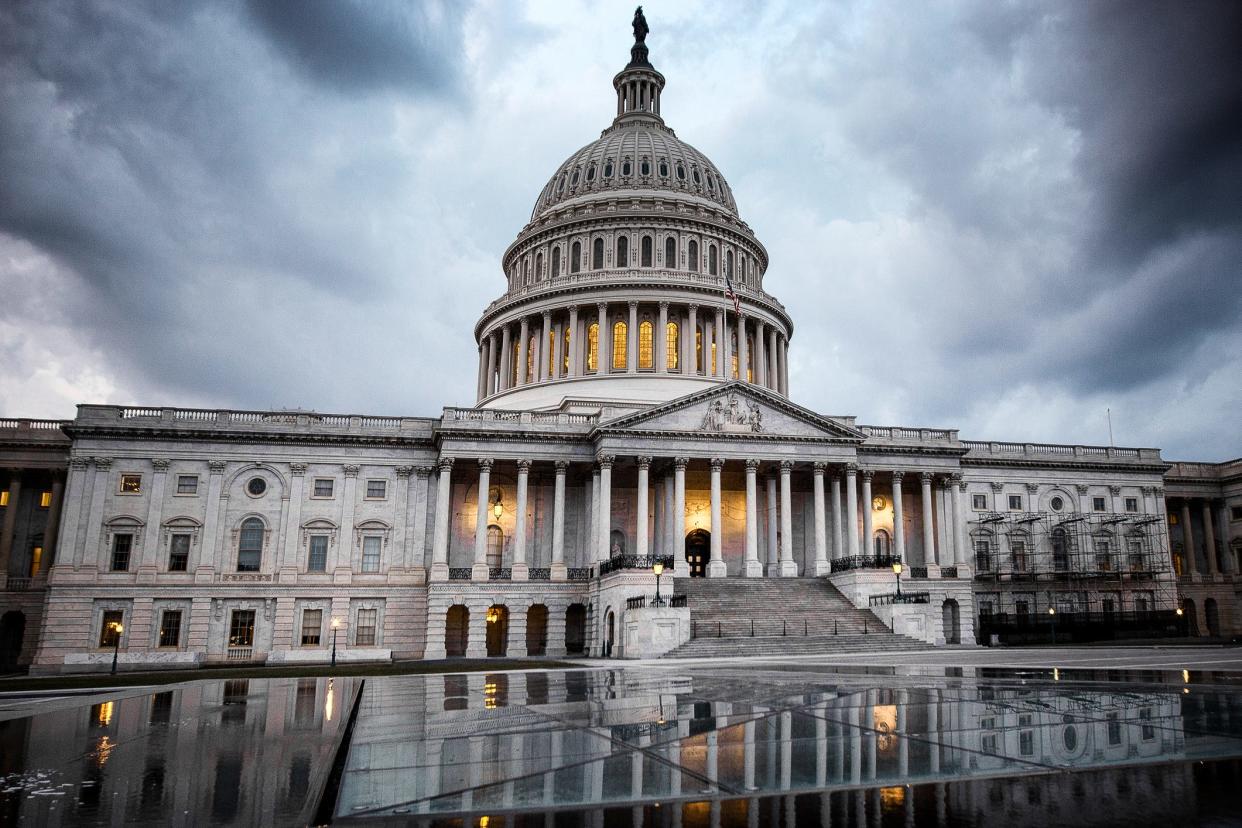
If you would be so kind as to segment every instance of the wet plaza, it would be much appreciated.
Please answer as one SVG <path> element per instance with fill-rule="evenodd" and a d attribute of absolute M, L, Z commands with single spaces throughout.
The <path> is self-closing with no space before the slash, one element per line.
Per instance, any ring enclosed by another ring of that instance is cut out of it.
<path fill-rule="evenodd" d="M 1232 824 L 1241 821 L 1242 691 L 1234 673 L 1161 669 L 1102 670 L 922 665 L 871 666 L 736 661 L 561 670 L 344 678 L 206 680 L 82 700 L 66 698 L 0 712 L 0 822 L 7 824 L 363 824 L 375 821 L 429 825 L 623 825 L 627 826 Z"/>

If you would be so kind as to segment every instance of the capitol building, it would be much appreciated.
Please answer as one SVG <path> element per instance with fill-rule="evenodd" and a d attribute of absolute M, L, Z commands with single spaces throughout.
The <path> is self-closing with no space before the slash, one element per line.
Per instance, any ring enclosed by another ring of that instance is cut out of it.
<path fill-rule="evenodd" d="M 476 399 L 423 417 L 81 405 L 73 421 L 0 420 L 0 667 L 60 672 L 166 667 L 223 662 L 291 663 L 579 654 L 610 658 L 869 649 L 1194 635 L 1229 638 L 1240 630 L 1235 581 L 1242 542 L 1242 459 L 1220 464 L 1169 462 L 1157 449 L 1000 442 L 946 428 L 858 423 L 849 413 L 818 413 L 799 405 L 787 370 L 795 320 L 778 298 L 780 277 L 768 280 L 769 252 L 746 224 L 723 172 L 670 128 L 660 102 L 667 79 L 650 63 L 644 28 L 637 27 L 630 61 L 613 79 L 617 114 L 599 137 L 567 157 L 536 196 L 530 219 L 501 257 L 500 295 L 478 317 Z"/>

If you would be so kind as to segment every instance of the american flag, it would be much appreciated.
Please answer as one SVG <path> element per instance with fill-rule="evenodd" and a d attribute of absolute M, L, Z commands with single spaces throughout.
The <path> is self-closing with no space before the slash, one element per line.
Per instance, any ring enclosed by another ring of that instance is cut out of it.
<path fill-rule="evenodd" d="M 735 311 L 735 313 L 740 314 L 740 299 L 735 291 L 731 280 L 726 272 L 725 278 L 726 282 L 726 288 L 725 295 L 732 301 Z"/>

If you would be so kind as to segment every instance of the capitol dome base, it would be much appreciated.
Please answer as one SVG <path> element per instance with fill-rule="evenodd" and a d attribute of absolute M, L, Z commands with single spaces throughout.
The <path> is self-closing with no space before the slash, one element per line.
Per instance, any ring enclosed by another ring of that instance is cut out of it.
<path fill-rule="evenodd" d="M 641 374 L 619 374 L 602 377 L 591 375 L 577 378 L 530 384 L 496 394 L 479 404 L 478 408 L 514 410 L 557 410 L 572 402 L 575 408 L 581 408 L 583 403 L 598 403 L 603 407 L 615 407 L 640 408 L 663 403 L 726 382 L 724 378 L 711 377 Z"/>

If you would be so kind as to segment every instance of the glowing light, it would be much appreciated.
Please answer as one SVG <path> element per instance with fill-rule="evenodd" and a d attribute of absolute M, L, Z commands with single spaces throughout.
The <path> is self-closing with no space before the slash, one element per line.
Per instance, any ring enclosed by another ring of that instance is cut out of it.
<path fill-rule="evenodd" d="M 330 678 L 328 684 L 325 705 L 325 718 L 328 722 L 332 721 L 334 709 L 334 679 Z"/>
<path fill-rule="evenodd" d="M 490 821 L 490 817 L 485 815 L 479 818 L 479 828 L 488 828 Z"/>
<path fill-rule="evenodd" d="M 1054 667 L 1053 678 L 1054 676 L 1054 681 L 1059 681 L 1060 677 L 1059 673 L 1059 669 Z"/>
<path fill-rule="evenodd" d="M 106 764 L 112 750 L 117 746 L 112 742 L 108 736 L 103 736 L 98 740 L 95 755 L 96 765 L 101 768 Z"/>
<path fill-rule="evenodd" d="M 500 611 L 494 606 L 489 608 L 486 614 L 486 619 L 487 623 L 497 623 L 500 618 Z"/>
<path fill-rule="evenodd" d="M 98 705 L 97 716 L 97 720 L 100 725 L 106 726 L 110 724 L 113 715 L 114 703 L 111 701 Z"/>
<path fill-rule="evenodd" d="M 1182 672 L 1183 682 L 1188 684 L 1190 681 L 1190 675 L 1189 670 L 1185 669 Z"/>
<path fill-rule="evenodd" d="M 883 787 L 880 791 L 880 798 L 882 809 L 887 811 L 888 810 L 901 807 L 904 805 L 906 797 L 906 790 L 904 786 Z"/>
<path fill-rule="evenodd" d="M 331 622 L 332 629 L 339 629 L 342 623 L 341 619 L 338 617 L 334 617 Z"/>

